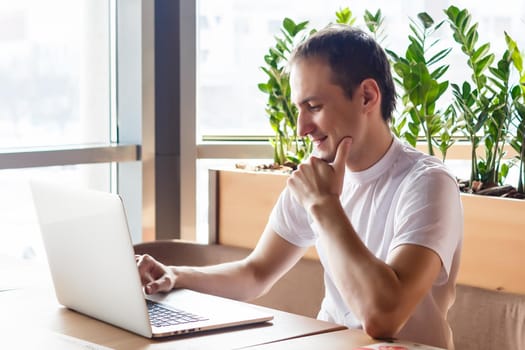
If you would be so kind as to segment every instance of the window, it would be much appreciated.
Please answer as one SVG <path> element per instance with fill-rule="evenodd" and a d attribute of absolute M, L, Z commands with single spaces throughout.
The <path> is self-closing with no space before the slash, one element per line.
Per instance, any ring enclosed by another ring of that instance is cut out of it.
<path fill-rule="evenodd" d="M 258 90 L 257 84 L 266 80 L 264 74 L 259 67 L 264 64 L 263 56 L 274 42 L 274 36 L 279 35 L 279 28 L 284 17 L 289 17 L 297 22 L 309 20 L 313 28 L 321 28 L 335 19 L 335 11 L 347 5 L 358 19 L 356 24 L 364 27 L 362 16 L 366 8 L 372 12 L 381 9 L 385 19 L 386 38 L 382 45 L 402 54 L 408 44 L 407 38 L 409 31 L 408 18 L 416 18 L 417 13 L 426 11 L 437 21 L 445 18 L 443 11 L 451 2 L 443 0 L 422 2 L 415 0 L 397 1 L 379 0 L 366 2 L 333 0 L 317 1 L 291 1 L 269 0 L 265 1 L 231 0 L 198 0 L 198 75 L 197 79 L 199 135 L 271 135 L 265 112 L 265 95 Z M 525 47 L 525 37 L 522 29 L 525 24 L 525 3 L 520 0 L 505 0 L 496 6 L 491 2 L 455 1 L 455 6 L 468 8 L 479 23 L 480 42 L 490 42 L 494 52 L 503 52 L 505 45 L 503 34 L 505 30 Z M 450 68 L 448 78 L 465 79 L 466 59 L 448 33 L 448 25 L 443 27 L 442 47 L 453 47 L 453 59 L 458 62 Z"/>
<path fill-rule="evenodd" d="M 69 185 L 116 192 L 118 188 L 117 175 L 125 170 L 119 168 L 119 162 L 138 161 L 137 144 L 119 145 L 116 127 L 116 88 L 115 22 L 117 0 L 53 0 L 47 1 L 23 0 L 14 2 L 4 1 L 0 3 L 0 88 L 0 204 L 2 215 L 0 223 L 0 253 L 29 258 L 42 258 L 39 234 L 28 182 L 32 178 L 44 179 Z M 119 121 L 123 130 L 127 122 L 124 116 Z M 138 144 L 139 138 L 127 137 Z M 136 191 L 140 193 L 141 187 L 138 181 Z"/>
<path fill-rule="evenodd" d="M 2 195 L 0 202 L 0 210 L 2 217 L 0 224 L 0 254 L 7 254 L 26 259 L 43 259 L 43 248 L 41 244 L 37 220 L 32 203 L 32 199 L 28 183 L 30 179 L 35 178 L 56 182 L 69 186 L 84 187 L 106 191 L 110 191 L 110 164 L 92 164 L 90 165 L 78 165 L 54 167 L 42 167 L 30 169 L 24 169 L 4 170 L 0 171 L 0 191 Z"/>
<path fill-rule="evenodd" d="M 416 18 L 418 12 L 427 12 L 437 21 L 445 18 L 443 10 L 453 3 L 444 0 L 432 1 L 405 0 L 394 2 L 386 0 L 379 0 L 366 2 L 333 0 L 317 1 L 287 1 L 269 0 L 265 1 L 233 0 L 197 0 L 197 140 L 201 162 L 198 178 L 206 179 L 206 165 L 223 164 L 219 159 L 236 158 L 270 158 L 272 154 L 264 138 L 272 134 L 265 112 L 265 95 L 258 90 L 257 84 L 266 80 L 264 74 L 259 68 L 263 63 L 263 56 L 274 42 L 274 36 L 279 34 L 279 28 L 284 17 L 290 17 L 296 22 L 310 20 L 312 27 L 321 28 L 335 19 L 335 11 L 348 6 L 358 19 L 357 25 L 363 26 L 362 16 L 366 8 L 373 12 L 380 8 L 385 18 L 386 38 L 382 45 L 402 54 L 408 45 L 407 38 L 409 31 L 408 18 Z M 525 35 L 522 29 L 525 24 L 525 3 L 520 0 L 504 0 L 496 6 L 492 3 L 467 0 L 453 2 L 456 6 L 468 9 L 479 24 L 480 42 L 490 42 L 494 52 L 502 53 L 505 46 L 503 31 L 507 31 L 517 41 L 521 48 L 525 48 Z M 440 46 L 453 48 L 451 55 L 455 62 L 447 73 L 448 79 L 461 81 L 469 74 L 464 56 L 448 34 L 442 34 Z M 203 227 L 198 233 L 204 238 L 207 222 L 205 196 L 199 195 L 199 223 Z M 243 142 L 247 135 L 263 140 L 259 149 L 248 150 Z M 461 173 L 468 173 L 464 166 L 454 161 L 451 166 Z M 207 184 L 204 179 L 196 185 L 200 188 L 206 188 Z M 446 33 L 449 29 L 446 24 L 442 29 Z M 211 160 L 205 162 L 204 158 L 214 158 L 215 162 Z M 215 140 L 212 145 L 206 140 Z M 207 193 L 203 190 L 198 193 Z"/>
<path fill-rule="evenodd" d="M 43 1 L 0 2 L 0 74 L 2 81 L 0 88 L 0 147 L 5 148 L 17 147 L 48 146 L 89 143 L 109 143 L 110 139 L 110 58 L 109 11 L 108 0 L 78 1 L 57 0 Z"/>

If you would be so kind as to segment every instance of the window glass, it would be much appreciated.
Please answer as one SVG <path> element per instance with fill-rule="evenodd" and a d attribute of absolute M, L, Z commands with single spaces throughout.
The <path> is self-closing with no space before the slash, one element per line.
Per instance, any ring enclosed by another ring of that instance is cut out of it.
<path fill-rule="evenodd" d="M 14 1 L 0 0 L 0 150 L 40 146 L 62 146 L 91 143 L 110 143 L 110 0 L 20 0 Z M 0 211 L 2 215 L 0 222 L 0 255 L 6 254 L 27 258 L 42 258 L 40 238 L 28 183 L 29 178 L 45 179 L 65 184 L 109 191 L 111 180 L 111 166 L 107 164 L 94 164 L 24 169 L 0 170 Z"/>
<path fill-rule="evenodd" d="M 444 0 L 423 1 L 417 0 L 402 0 L 398 1 L 382 0 L 369 1 L 313 0 L 267 0 L 263 1 L 241 0 L 197 0 L 198 6 L 198 70 L 197 86 L 198 104 L 198 134 L 203 135 L 268 135 L 272 134 L 265 112 L 266 95 L 258 90 L 257 84 L 266 80 L 264 74 L 259 67 L 264 64 L 263 58 L 269 47 L 274 44 L 274 36 L 279 34 L 279 28 L 284 17 L 289 17 L 297 22 L 309 20 L 314 28 L 321 28 L 335 19 L 335 12 L 343 7 L 349 7 L 358 19 L 356 24 L 364 28 L 363 16 L 365 9 L 374 12 L 380 8 L 384 16 L 386 38 L 382 42 L 383 46 L 391 49 L 399 54 L 403 54 L 408 44 L 409 18 L 415 19 L 419 12 L 428 12 L 436 22 L 445 18 L 443 11 L 451 2 Z M 501 0 L 498 4 L 469 0 L 460 0 L 453 2 L 457 7 L 468 9 L 477 23 L 479 21 L 480 43 L 489 42 L 499 58 L 505 47 L 503 31 L 507 31 L 518 43 L 521 48 L 525 48 L 525 3 L 521 0 Z M 444 25 L 438 35 L 442 40 L 442 48 L 454 47 L 448 59 L 452 63 L 446 78 L 455 81 L 463 81 L 470 75 L 465 57 L 451 36 L 448 25 Z"/>
<path fill-rule="evenodd" d="M 108 143 L 110 138 L 109 97 L 109 39 L 109 0 L 20 0 L 14 1 L 0 0 L 0 148 L 62 145 L 84 143 Z"/>
<path fill-rule="evenodd" d="M 25 169 L 1 170 L 0 175 L 0 213 L 2 213 L 0 223 L 0 255 L 10 255 L 19 258 L 41 260 L 45 258 L 43 252 L 39 229 L 29 186 L 29 180 L 34 179 L 59 183 L 68 186 L 81 187 L 110 192 L 110 182 L 111 166 L 107 164 L 91 164 L 83 165 L 48 167 Z"/>
<path fill-rule="evenodd" d="M 443 12 L 451 3 L 445 0 L 422 1 L 418 0 L 399 0 L 352 1 L 330 0 L 319 1 L 309 0 L 269 0 L 263 1 L 241 0 L 197 0 L 197 122 L 199 135 L 233 136 L 246 135 L 272 135 L 265 111 L 266 95 L 258 90 L 257 84 L 267 79 L 259 67 L 264 64 L 263 58 L 269 47 L 274 44 L 274 36 L 279 34 L 279 29 L 284 17 L 289 17 L 297 22 L 309 20 L 313 28 L 321 28 L 335 19 L 335 12 L 343 7 L 349 7 L 358 19 L 357 24 L 364 29 L 363 16 L 365 9 L 374 12 L 380 8 L 385 18 L 384 25 L 386 36 L 381 42 L 383 46 L 403 55 L 408 44 L 409 18 L 415 19 L 419 12 L 428 12 L 436 22 L 445 19 Z M 480 43 L 490 42 L 492 50 L 500 57 L 505 48 L 503 32 L 507 31 L 518 43 L 519 47 L 525 50 L 525 2 L 521 0 L 501 0 L 498 4 L 469 0 L 454 1 L 455 6 L 468 9 L 475 21 L 479 23 Z M 200 159 L 197 166 L 198 240 L 207 241 L 208 225 L 208 169 L 234 165 L 235 160 Z M 452 38 L 449 28 L 446 23 L 437 34 L 442 48 L 454 48 L 448 58 L 450 66 L 445 78 L 452 81 L 463 81 L 471 75 L 466 62 L 466 58 Z M 470 162 L 462 160 L 447 160 L 447 164 L 458 178 L 468 178 L 470 173 Z M 512 168 L 507 181 L 514 181 L 516 168 Z M 248 163 L 265 163 L 266 160 L 255 160 Z"/>

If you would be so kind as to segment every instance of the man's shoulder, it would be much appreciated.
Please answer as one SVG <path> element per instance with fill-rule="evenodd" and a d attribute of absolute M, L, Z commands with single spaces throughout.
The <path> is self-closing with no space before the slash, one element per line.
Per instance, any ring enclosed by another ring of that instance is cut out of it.
<path fill-rule="evenodd" d="M 401 151 L 400 162 L 407 178 L 414 179 L 430 176 L 431 177 L 439 177 L 444 176 L 449 178 L 454 181 L 456 181 L 454 176 L 450 170 L 441 160 L 434 156 L 429 155 L 418 150 L 406 144 L 402 144 Z"/>

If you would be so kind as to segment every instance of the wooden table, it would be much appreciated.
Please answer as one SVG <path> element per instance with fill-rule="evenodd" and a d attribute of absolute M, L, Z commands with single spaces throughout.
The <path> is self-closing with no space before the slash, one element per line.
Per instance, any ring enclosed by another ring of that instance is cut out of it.
<path fill-rule="evenodd" d="M 279 350 L 283 349 L 290 350 L 316 350 L 320 349 L 341 350 L 363 350 L 368 349 L 372 350 L 377 349 L 394 350 L 446 350 L 443 349 L 416 343 L 399 340 L 383 341 L 379 340 L 375 340 L 369 337 L 363 331 L 352 329 L 340 330 L 301 337 L 270 343 L 255 346 L 250 348 L 254 350 Z"/>
<path fill-rule="evenodd" d="M 350 350 L 373 344 L 379 345 L 380 341 L 372 339 L 360 330 L 352 330 L 339 325 L 277 310 L 259 307 L 274 315 L 274 320 L 269 323 L 170 337 L 159 340 L 145 338 L 70 310 L 58 304 L 55 296 L 47 266 L 32 264 L 0 256 L 0 305 L 0 349 L 13 349 L 93 350 L 122 349 L 130 350 L 191 349 L 237 349 L 249 347 L 255 350 L 275 350 L 280 349 L 315 350 L 319 349 L 342 350 Z M 432 348 L 413 343 L 410 349 L 430 349 Z"/>
<path fill-rule="evenodd" d="M 281 311 L 264 308 L 274 315 L 274 320 L 267 324 L 231 328 L 226 330 L 214 331 L 172 337 L 160 340 L 154 340 L 145 338 L 70 310 L 57 303 L 49 275 L 41 266 L 31 271 L 25 265 L 18 271 L 34 282 L 20 287 L 6 288 L 0 292 L 0 331 L 2 344 L 0 348 L 13 349 L 37 348 L 46 349 L 95 349 L 94 345 L 82 347 L 76 344 L 70 345 L 62 341 L 63 335 L 96 344 L 116 349 L 226 349 L 240 348 L 315 334 L 346 329 L 339 325 Z M 11 275 L 18 265 L 11 264 L 0 266 L 0 277 L 9 270 Z"/>
<path fill-rule="evenodd" d="M 350 350 L 379 342 L 380 341 L 374 340 L 361 331 L 353 329 L 346 329 L 342 330 L 307 336 L 286 340 L 281 342 L 271 343 L 255 346 L 250 349 L 257 350 L 276 350 L 280 349 L 293 350 L 317 350 L 321 349 L 338 350 Z"/>

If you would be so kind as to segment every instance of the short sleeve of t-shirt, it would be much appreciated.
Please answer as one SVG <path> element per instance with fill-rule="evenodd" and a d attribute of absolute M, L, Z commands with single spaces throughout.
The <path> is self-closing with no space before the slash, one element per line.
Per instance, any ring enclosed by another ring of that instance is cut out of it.
<path fill-rule="evenodd" d="M 281 194 L 271 213 L 269 220 L 269 225 L 276 233 L 289 242 L 300 247 L 306 247 L 314 245 L 316 240 L 316 236 L 311 227 L 309 218 L 307 213 L 304 209 L 293 197 L 288 188 L 286 188 Z"/>
<path fill-rule="evenodd" d="M 447 281 L 456 249 L 461 239 L 462 233 L 462 207 L 456 182 L 442 167 L 431 167 L 427 166 L 413 172 L 410 181 L 405 182 L 395 211 L 394 236 L 390 246 L 390 251 L 400 245 L 405 244 L 415 244 L 429 248 L 438 254 L 442 262 L 442 271 L 436 282 L 440 284 Z"/>

